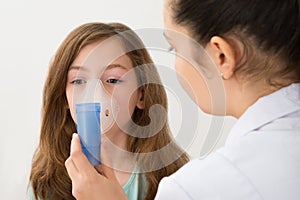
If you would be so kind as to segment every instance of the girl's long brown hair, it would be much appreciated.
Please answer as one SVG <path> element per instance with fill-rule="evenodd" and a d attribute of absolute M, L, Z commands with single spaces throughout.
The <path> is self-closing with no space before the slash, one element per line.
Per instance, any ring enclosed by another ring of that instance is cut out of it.
<path fill-rule="evenodd" d="M 69 110 L 66 95 L 67 76 L 70 66 L 83 47 L 94 42 L 102 40 L 118 34 L 125 31 L 131 31 L 131 41 L 144 47 L 143 43 L 139 39 L 127 26 L 117 23 L 106 24 L 102 23 L 89 23 L 80 26 L 71 32 L 63 42 L 59 48 L 50 66 L 44 88 L 42 114 L 42 124 L 40 134 L 40 142 L 33 159 L 30 177 L 30 184 L 36 198 L 45 199 L 75 199 L 72 195 L 72 184 L 65 167 L 65 160 L 69 157 L 71 137 L 73 133 L 77 131 Z M 169 144 L 169 148 L 154 159 L 148 156 L 138 160 L 139 169 L 144 169 L 154 165 L 158 166 L 171 158 L 174 162 L 154 171 L 145 172 L 147 190 L 145 199 L 154 199 L 157 189 L 159 181 L 164 177 L 173 173 L 188 161 L 188 156 L 174 143 L 167 122 L 166 122 L 161 130 L 153 136 L 145 138 L 129 136 L 127 147 L 129 152 L 138 153 L 144 153 L 156 151 Z M 162 85 L 157 71 L 150 56 L 145 48 L 141 48 L 127 53 L 135 66 L 146 64 L 148 67 L 140 67 L 136 72 L 140 84 L 143 84 L 143 88 L 145 107 L 143 110 L 136 109 L 132 117 L 133 121 L 138 125 L 147 125 L 149 122 L 149 110 L 152 105 L 158 104 L 162 106 L 167 110 L 167 100 L 166 93 Z M 155 79 L 156 82 L 161 84 L 146 84 L 149 79 Z M 126 47 L 131 44 L 123 39 Z"/>

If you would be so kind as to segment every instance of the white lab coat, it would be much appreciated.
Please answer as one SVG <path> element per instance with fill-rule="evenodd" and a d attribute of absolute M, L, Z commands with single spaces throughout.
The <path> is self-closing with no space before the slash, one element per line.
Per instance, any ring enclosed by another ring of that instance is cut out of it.
<path fill-rule="evenodd" d="M 215 152 L 204 158 L 194 159 L 180 169 L 172 175 L 163 179 L 159 185 L 156 200 L 166 199 L 179 200 L 189 199 L 210 200 L 248 200 L 252 199 L 277 200 L 300 200 L 300 84 L 293 84 L 260 99 L 244 113 L 233 128 L 223 148 Z"/>

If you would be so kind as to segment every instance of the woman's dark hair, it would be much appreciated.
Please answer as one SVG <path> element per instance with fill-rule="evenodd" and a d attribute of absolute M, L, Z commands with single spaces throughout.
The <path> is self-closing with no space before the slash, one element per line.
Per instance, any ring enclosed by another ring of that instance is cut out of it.
<path fill-rule="evenodd" d="M 213 36 L 219 36 L 230 41 L 230 37 L 234 37 L 244 44 L 246 62 L 251 63 L 251 67 L 245 65 L 245 62 L 236 67 L 236 72 L 253 79 L 263 77 L 272 85 L 281 85 L 276 80 L 285 78 L 293 82 L 300 82 L 300 8 L 300 4 L 299 0 L 208 0 L 171 0 L 172 17 L 174 22 L 188 28 L 199 43 L 203 45 L 207 44 Z"/>

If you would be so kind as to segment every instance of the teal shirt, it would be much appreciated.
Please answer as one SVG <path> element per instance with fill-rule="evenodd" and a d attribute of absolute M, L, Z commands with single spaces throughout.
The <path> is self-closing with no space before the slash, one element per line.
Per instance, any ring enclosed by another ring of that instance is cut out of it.
<path fill-rule="evenodd" d="M 131 177 L 129 179 L 125 185 L 124 184 L 123 188 L 128 198 L 128 200 L 135 200 L 144 199 L 147 191 L 147 188 L 144 174 L 136 173 L 132 173 Z M 139 187 L 140 184 L 140 189 Z"/>
<path fill-rule="evenodd" d="M 130 177 L 126 184 L 123 187 L 124 190 L 128 198 L 128 200 L 135 200 L 144 199 L 147 189 L 145 177 L 145 175 L 143 174 L 133 172 Z M 35 200 L 32 188 L 30 187 L 28 191 L 27 198 L 27 200 Z M 139 187 L 140 184 L 140 189 Z M 141 198 L 138 197 L 140 196 Z"/>

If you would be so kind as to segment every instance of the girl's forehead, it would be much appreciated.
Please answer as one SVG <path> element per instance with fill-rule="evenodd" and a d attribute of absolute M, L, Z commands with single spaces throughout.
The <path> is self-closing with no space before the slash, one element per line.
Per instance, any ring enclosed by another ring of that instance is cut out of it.
<path fill-rule="evenodd" d="M 129 70 L 133 68 L 133 64 L 130 57 L 127 55 L 122 55 L 107 65 L 101 65 L 101 62 L 96 63 L 92 65 L 86 65 L 85 62 L 73 62 L 69 69 L 69 71 L 73 70 L 92 71 L 106 70 L 116 68 L 121 68 L 125 70 Z"/>
<path fill-rule="evenodd" d="M 70 69 L 75 66 L 85 68 L 91 71 L 97 70 L 104 69 L 111 65 L 118 65 L 123 66 L 128 69 L 133 68 L 133 63 L 131 59 L 127 54 L 127 53 L 124 49 L 122 44 L 118 41 L 117 40 L 113 40 L 108 42 L 104 41 L 96 42 L 88 45 L 82 48 L 77 56 L 74 60 L 70 67 Z"/>

